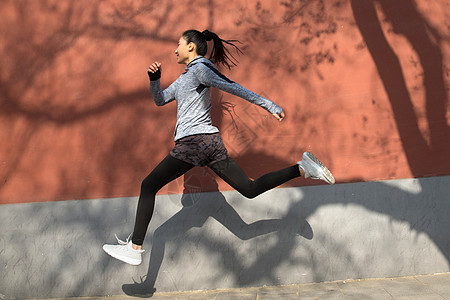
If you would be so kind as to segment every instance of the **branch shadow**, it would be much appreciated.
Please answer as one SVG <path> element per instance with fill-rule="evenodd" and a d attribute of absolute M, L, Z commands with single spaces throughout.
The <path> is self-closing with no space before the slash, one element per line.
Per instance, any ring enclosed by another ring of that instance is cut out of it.
<path fill-rule="evenodd" d="M 441 45 L 442 38 L 437 30 L 433 28 L 421 14 L 412 0 L 391 1 L 387 0 L 350 0 L 355 20 L 375 64 L 391 104 L 398 131 L 409 166 L 414 177 L 421 177 L 447 175 L 450 165 L 448 158 L 450 151 L 450 128 L 447 122 L 446 115 L 448 100 L 448 95 L 443 73 L 444 67 Z M 442 210 L 435 210 L 426 206 L 428 202 L 423 199 L 435 195 L 435 191 L 420 178 L 418 182 L 423 191 L 419 194 L 401 198 L 401 202 L 392 202 L 387 198 L 380 204 L 365 202 L 360 204 L 374 211 L 389 215 L 396 219 L 410 223 L 412 229 L 427 233 L 450 263 L 450 247 L 438 228 L 448 228 L 446 221 L 439 218 L 433 219 L 433 213 L 437 213 L 450 210 L 450 203 L 442 203 Z M 377 7 L 381 8 L 386 18 L 392 25 L 394 33 L 402 35 L 406 38 L 419 57 L 419 62 L 423 70 L 423 84 L 425 89 L 426 117 L 429 133 L 429 139 L 419 130 L 419 123 L 399 58 L 385 36 L 377 12 Z M 415 210 L 417 215 L 411 215 L 412 211 L 406 212 L 402 210 L 397 211 L 389 209 L 393 205 L 399 205 L 404 208 L 411 207 L 419 207 Z M 380 184 L 380 189 L 385 191 L 385 185 Z"/>
<path fill-rule="evenodd" d="M 113 172 L 108 173 L 100 166 L 101 162 L 93 164 L 86 169 L 76 168 L 66 169 L 62 163 L 59 154 L 47 159 L 58 162 L 59 167 L 51 171 L 64 173 L 57 185 L 61 186 L 62 195 L 54 188 L 40 196 L 36 193 L 13 198 L 7 193 L 20 181 L 30 182 L 31 189 L 37 190 L 46 183 L 40 182 L 42 170 L 30 170 L 24 179 L 18 179 L 22 174 L 19 166 L 34 147 L 43 152 L 44 160 L 47 153 L 41 147 L 46 141 L 39 140 L 49 130 L 57 129 L 48 136 L 59 140 L 48 146 L 54 152 L 66 130 L 75 136 L 80 131 L 86 145 L 92 139 L 96 139 L 93 153 L 104 150 L 103 156 L 108 155 L 111 160 L 117 151 L 108 152 L 104 147 L 98 147 L 98 143 L 105 142 L 104 136 L 94 137 L 97 133 L 111 126 L 118 130 L 113 137 L 118 143 L 127 144 L 126 138 L 135 137 L 139 134 L 120 134 L 121 127 L 110 120 L 122 109 L 125 113 L 142 112 L 142 106 L 149 101 L 148 89 L 138 88 L 123 90 L 117 88 L 117 82 L 108 78 L 118 70 L 99 53 L 108 52 L 108 43 L 122 41 L 128 39 L 138 40 L 149 39 L 164 44 L 175 44 L 177 39 L 175 35 L 160 34 L 159 31 L 148 28 L 144 31 L 138 29 L 143 25 L 131 18 L 138 17 L 130 14 L 144 12 L 151 15 L 153 20 L 161 24 L 172 6 L 169 2 L 164 5 L 165 15 L 158 16 L 153 4 L 144 5 L 135 12 L 131 6 L 118 9 L 114 13 L 122 11 L 123 15 L 112 14 L 109 19 L 105 17 L 107 3 L 98 3 L 87 7 L 79 2 L 59 3 L 44 0 L 31 5 L 25 1 L 10 1 L 4 4 L 4 16 L 10 10 L 11 19 L 7 19 L 4 32 L 10 31 L 15 33 L 0 37 L 4 46 L 1 50 L 3 71 L 0 77 L 0 123 L 5 133 L 5 144 L 8 148 L 1 150 L 7 162 L 0 170 L 1 181 L 5 183 L 0 186 L 0 193 L 8 194 L 0 200 L 1 204 L 17 201 L 31 202 L 76 199 L 84 197 L 93 191 L 93 186 L 84 188 L 75 194 L 74 173 L 85 174 L 95 169 L 96 175 L 109 180 Z M 106 43 L 93 43 L 83 46 L 79 44 L 86 40 L 102 40 Z M 116 28 L 110 24 L 127 24 L 123 30 Z M 84 130 L 91 126 L 96 127 L 88 133 Z M 67 152 L 77 150 L 69 146 Z M 142 73 L 142 78 L 146 77 L 145 68 Z M 108 195 L 108 188 L 104 188 L 104 194 Z M 114 92 L 101 92 L 107 89 Z M 15 147 L 10 152 L 8 147 Z M 67 139 L 73 141 L 73 136 Z M 44 172 L 49 169 L 44 166 Z"/>
<path fill-rule="evenodd" d="M 351 0 L 351 5 L 356 23 L 374 61 L 390 102 L 401 141 L 412 173 L 414 177 L 446 175 L 450 166 L 447 156 L 450 151 L 450 130 L 446 118 L 446 109 L 448 98 L 443 71 L 443 56 L 440 45 L 442 39 L 439 34 L 424 18 L 420 13 L 412 0 L 391 1 L 387 0 Z M 420 64 L 423 70 L 423 82 L 425 90 L 426 110 L 426 119 L 429 131 L 429 143 L 419 128 L 419 123 L 406 82 L 400 60 L 384 34 L 377 12 L 377 4 L 382 9 L 388 21 L 392 24 L 394 32 L 405 37 L 418 55 Z"/>

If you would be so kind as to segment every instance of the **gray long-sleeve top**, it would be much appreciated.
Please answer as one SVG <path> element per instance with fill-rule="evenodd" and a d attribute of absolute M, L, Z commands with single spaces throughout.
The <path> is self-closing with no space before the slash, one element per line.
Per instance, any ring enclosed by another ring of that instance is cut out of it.
<path fill-rule="evenodd" d="M 176 141 L 184 137 L 199 134 L 206 134 L 220 132 L 217 128 L 213 126 L 210 115 L 211 105 L 211 99 L 209 87 L 214 87 L 242 98 L 263 108 L 269 112 L 278 114 L 282 112 L 282 108 L 269 100 L 251 91 L 232 81 L 220 73 L 212 62 L 202 56 L 198 56 L 188 64 L 184 73 L 166 89 L 162 90 L 159 79 L 150 81 L 150 92 L 157 106 L 162 106 L 176 99 L 177 105 L 177 121 L 174 135 Z"/>

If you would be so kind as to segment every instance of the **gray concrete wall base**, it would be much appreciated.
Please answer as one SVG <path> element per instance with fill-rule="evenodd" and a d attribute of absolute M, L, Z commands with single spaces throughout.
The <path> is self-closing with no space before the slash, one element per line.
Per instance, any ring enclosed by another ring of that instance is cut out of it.
<path fill-rule="evenodd" d="M 137 197 L 125 198 L 3 205 L 0 210 L 0 224 L 2 231 L 0 238 L 0 298 L 9 299 L 112 295 L 124 294 L 123 289 L 155 288 L 160 292 L 303 283 L 362 278 L 375 278 L 449 272 L 450 250 L 450 176 L 440 177 L 291 188 L 275 189 L 252 200 L 246 199 L 235 192 L 158 196 L 156 208 L 144 246 L 147 251 L 141 266 L 133 267 L 112 259 L 102 251 L 102 244 L 115 242 L 114 233 L 125 240 L 133 228 Z M 143 281 L 143 285 L 132 284 Z"/>

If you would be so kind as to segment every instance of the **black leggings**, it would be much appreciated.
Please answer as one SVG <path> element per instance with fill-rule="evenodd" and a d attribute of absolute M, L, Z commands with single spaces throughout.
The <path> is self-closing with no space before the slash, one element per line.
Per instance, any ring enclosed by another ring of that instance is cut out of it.
<path fill-rule="evenodd" d="M 142 245 L 146 234 L 149 223 L 153 214 L 156 193 L 164 186 L 185 173 L 195 166 L 177 159 L 168 154 L 164 159 L 143 181 L 141 185 L 141 191 L 138 204 L 135 225 L 132 238 L 132 242 L 136 245 Z M 298 165 L 296 165 L 277 171 L 269 173 L 255 180 L 251 180 L 233 159 L 227 157 L 227 159 L 217 162 L 209 166 L 218 176 L 243 195 L 248 198 L 253 198 L 266 191 L 276 187 L 296 177 L 300 176 Z"/>

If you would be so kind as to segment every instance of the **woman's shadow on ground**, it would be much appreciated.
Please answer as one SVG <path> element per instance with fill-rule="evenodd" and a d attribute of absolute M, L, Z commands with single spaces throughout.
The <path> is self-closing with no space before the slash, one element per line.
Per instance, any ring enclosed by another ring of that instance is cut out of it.
<path fill-rule="evenodd" d="M 122 288 L 125 294 L 132 296 L 151 297 L 156 290 L 155 285 L 165 254 L 166 242 L 176 242 L 183 238 L 190 229 L 202 227 L 210 217 L 216 220 L 241 240 L 247 240 L 270 233 L 283 231 L 283 236 L 290 241 L 283 242 L 283 246 L 275 249 L 288 253 L 293 249 L 296 237 L 301 236 L 307 239 L 313 239 L 313 231 L 306 219 L 296 211 L 289 211 L 282 219 L 264 219 L 249 224 L 244 221 L 239 214 L 226 200 L 223 194 L 219 192 L 215 174 L 209 168 L 195 168 L 184 176 L 184 192 L 181 198 L 182 209 L 174 215 L 155 230 L 153 234 L 149 266 L 147 275 L 142 277 L 140 282 L 135 282 L 131 284 L 124 284 Z M 210 190 L 213 185 L 213 192 L 201 193 L 205 182 Z M 249 268 L 272 268 L 271 266 L 252 266 Z M 280 261 L 284 258 L 282 253 L 278 253 Z M 239 260 L 237 256 L 231 255 L 231 259 Z M 242 196 L 242 201 L 249 201 L 249 200 Z M 264 260 L 258 260 L 258 264 L 264 263 Z M 239 262 L 233 261 L 231 265 L 239 264 Z M 283 165 L 281 161 L 275 165 Z M 225 255 L 229 260 L 230 255 Z M 274 161 L 272 157 L 267 159 Z M 240 279 L 246 281 L 252 279 Z M 265 161 L 264 157 L 260 157 Z"/>

